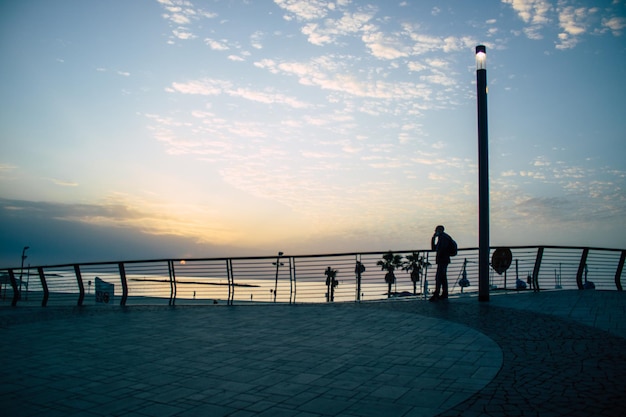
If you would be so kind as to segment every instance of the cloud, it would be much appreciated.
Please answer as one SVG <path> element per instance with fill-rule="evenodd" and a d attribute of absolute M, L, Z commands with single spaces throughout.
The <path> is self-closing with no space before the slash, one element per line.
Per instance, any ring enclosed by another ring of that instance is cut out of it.
<path fill-rule="evenodd" d="M 531 164 L 536 167 L 546 166 L 550 166 L 551 164 L 551 162 L 544 156 L 537 156 L 535 159 Z"/>
<path fill-rule="evenodd" d="M 13 171 L 18 168 L 15 165 L 11 164 L 4 163 L 0 163 L 0 174 Z"/>
<path fill-rule="evenodd" d="M 625 179 L 619 172 L 586 168 L 578 166 L 570 166 L 560 162 L 538 164 L 535 171 L 521 171 L 507 170 L 492 180 L 491 192 L 492 210 L 494 214 L 494 223 L 506 228 L 517 227 L 520 231 L 532 224 L 538 234 L 548 236 L 554 232 L 562 233 L 563 227 L 568 228 L 574 226 L 581 229 L 600 222 L 611 221 L 617 229 L 625 227 L 626 211 Z M 578 238 L 585 243 L 590 237 L 583 234 Z M 528 178 L 528 182 L 519 182 L 518 174 L 522 178 Z"/>
<path fill-rule="evenodd" d="M 391 60 L 403 57 L 408 57 L 411 53 L 410 45 L 405 45 L 401 40 L 394 36 L 390 36 L 382 32 L 378 32 L 373 30 L 369 30 L 363 34 L 362 39 L 364 43 L 370 50 L 373 56 L 378 57 L 376 58 Z"/>
<path fill-rule="evenodd" d="M 407 66 L 410 71 L 419 72 L 428 69 L 428 66 L 420 62 L 416 61 L 411 61 L 407 63 Z"/>
<path fill-rule="evenodd" d="M 449 87 L 457 85 L 457 80 L 448 73 L 440 71 L 433 71 L 432 75 L 421 75 L 420 80 L 428 83 L 442 86 Z"/>
<path fill-rule="evenodd" d="M 258 49 L 263 49 L 262 38 L 263 40 L 264 34 L 262 31 L 257 31 L 250 35 L 250 43 L 253 48 Z"/>
<path fill-rule="evenodd" d="M 268 199 L 307 219 L 305 224 L 311 225 L 312 229 L 294 232 L 299 236 L 353 230 L 361 228 L 380 230 L 373 218 L 380 218 L 382 210 L 390 217 L 404 215 L 408 223 L 407 204 L 417 204 L 405 198 L 389 207 L 389 199 L 404 193 L 407 185 L 395 179 L 396 175 L 405 180 L 409 175 L 426 181 L 427 174 L 423 174 L 410 159 L 411 153 L 402 147 L 400 137 L 393 145 L 363 138 L 357 142 L 332 134 L 323 134 L 334 125 L 328 121 L 334 118 L 351 124 L 351 120 L 341 113 L 320 116 L 312 120 L 301 118 L 315 128 L 302 129 L 300 124 L 264 121 L 261 125 L 242 120 L 239 126 L 218 119 L 212 112 L 198 110 L 189 116 L 196 120 L 189 126 L 185 123 L 178 129 L 171 128 L 169 118 L 151 115 L 151 120 L 163 122 L 164 138 L 172 149 L 194 155 L 211 163 L 211 167 L 219 172 L 219 178 L 228 185 L 228 189 L 259 199 Z M 381 181 L 381 177 L 389 180 L 388 193 L 373 188 L 373 181 Z M 263 133 L 253 141 L 241 140 L 246 129 Z M 404 125 L 397 127 L 412 133 L 419 125 Z M 439 159 L 444 163 L 459 164 L 453 160 Z M 440 173 L 438 179 L 450 178 Z M 429 193 L 420 193 L 425 199 Z M 290 130 L 294 125 L 298 131 Z"/>
<path fill-rule="evenodd" d="M 622 32 L 625 27 L 626 29 L 626 18 L 622 17 L 612 17 L 608 18 L 602 18 L 602 26 L 610 29 L 615 36 L 621 36 L 623 32 Z"/>
<path fill-rule="evenodd" d="M 179 25 L 183 25 L 191 23 L 190 19 L 187 17 L 181 14 L 177 13 L 173 13 L 167 17 L 174 23 Z"/>
<path fill-rule="evenodd" d="M 233 87 L 230 81 L 210 79 L 206 79 L 194 80 L 182 83 L 180 82 L 173 82 L 171 87 L 166 91 L 177 92 L 184 94 L 201 95 L 219 95 Z"/>
<path fill-rule="evenodd" d="M 161 15 L 169 24 L 172 29 L 172 36 L 169 43 L 173 43 L 173 39 L 188 40 L 197 38 L 197 35 L 194 34 L 191 27 L 192 24 L 203 19 L 211 19 L 217 17 L 217 14 L 203 10 L 202 8 L 196 7 L 190 0 L 155 0 L 162 6 L 165 12 Z"/>
<path fill-rule="evenodd" d="M 75 187 L 79 186 L 79 184 L 75 182 L 62 180 L 51 178 L 50 181 L 56 185 L 66 187 Z"/>
<path fill-rule="evenodd" d="M 297 76 L 301 84 L 311 86 L 317 86 L 324 90 L 345 93 L 352 96 L 363 98 L 386 99 L 401 101 L 415 99 L 426 100 L 430 98 L 431 91 L 426 85 L 409 82 L 389 82 L 380 80 L 376 81 L 360 80 L 346 68 L 344 69 L 341 62 L 333 59 L 334 57 L 327 56 L 316 58 L 306 63 L 290 62 L 279 62 L 267 59 L 256 62 L 255 66 L 266 69 L 275 74 L 281 74 Z"/>
<path fill-rule="evenodd" d="M 172 34 L 173 34 L 175 38 L 182 40 L 194 39 L 197 36 L 192 33 L 184 28 L 179 28 L 172 30 Z"/>
<path fill-rule="evenodd" d="M 545 0 L 502 0 L 503 3 L 511 5 L 518 15 L 525 23 L 542 26 L 549 22 L 548 14 L 552 7 L 549 1 Z"/>
<path fill-rule="evenodd" d="M 285 15 L 285 19 L 290 20 L 294 18 L 301 21 L 319 19 L 325 17 L 332 6 L 330 6 L 329 2 L 322 0 L 274 0 L 275 4 L 289 13 Z"/>
<path fill-rule="evenodd" d="M 105 262 L 110 261 L 191 257 L 224 256 L 249 255 L 250 249 L 244 250 L 228 244 L 200 242 L 197 236 L 186 236 L 163 233 L 152 233 L 139 222 L 146 214 L 122 205 L 72 204 L 46 203 L 33 201 L 0 199 L 0 229 L 4 231 L 0 237 L 0 264 L 11 267 L 19 264 L 20 249 L 25 245 L 30 246 L 28 261 L 36 265 L 53 265 L 83 262 Z M 155 222 L 163 220 L 162 215 L 153 215 Z"/>
<path fill-rule="evenodd" d="M 557 221 L 562 224 L 572 222 L 577 220 L 578 216 L 575 215 L 579 208 L 572 200 L 564 197 L 522 197 L 517 200 L 515 206 L 515 211 L 518 216 L 526 218 L 531 217 L 535 219 L 538 224 L 547 223 Z"/>
<path fill-rule="evenodd" d="M 431 53 L 440 52 L 449 53 L 470 50 L 479 42 L 471 36 L 448 36 L 444 37 L 431 35 L 426 33 L 416 24 L 402 23 L 402 29 L 397 36 L 401 36 L 410 47 L 411 52 L 409 56 L 418 56 Z"/>
<path fill-rule="evenodd" d="M 568 7 L 559 8 L 559 25 L 566 33 L 572 36 L 577 36 L 586 32 L 586 25 L 584 22 L 590 13 L 594 13 L 597 9 L 589 9 L 580 7 L 576 8 L 572 6 L 566 6 Z"/>
<path fill-rule="evenodd" d="M 597 13 L 599 9 L 593 8 L 589 8 L 569 6 L 564 6 L 564 2 L 560 2 L 557 9 L 559 22 L 559 25 L 562 31 L 558 36 L 559 41 L 556 46 L 557 49 L 570 49 L 576 46 L 579 41 L 579 36 L 587 33 L 589 24 L 589 17 Z"/>
<path fill-rule="evenodd" d="M 7 210 L 17 216 L 35 219 L 46 219 L 100 228 L 117 229 L 132 229 L 146 235 L 158 236 L 162 235 L 171 236 L 182 236 L 200 242 L 226 243 L 235 241 L 240 235 L 238 230 L 220 225 L 219 220 L 215 219 L 215 213 L 212 209 L 170 202 L 158 202 L 118 193 L 109 196 L 96 203 L 79 204 L 65 203 L 40 202 L 0 199 L 0 211 Z"/>
<path fill-rule="evenodd" d="M 475 40 L 469 37 L 435 37 L 423 35 L 416 26 L 401 22 L 399 30 L 394 31 L 386 30 L 373 22 L 378 10 L 375 6 L 360 7 L 353 11 L 346 10 L 339 1 L 339 7 L 332 9 L 324 2 L 276 1 L 279 6 L 293 11 L 299 20 L 304 22 L 301 31 L 310 43 L 319 46 L 334 44 L 341 46 L 340 39 L 351 35 L 356 39 L 360 39 L 373 57 L 383 60 L 394 60 L 423 54 L 427 52 L 440 50 L 447 53 L 466 49 L 476 44 Z M 330 17 L 331 12 L 339 17 Z M 344 6 L 350 3 L 346 2 Z"/>
<path fill-rule="evenodd" d="M 299 109 L 311 107 L 311 105 L 307 103 L 280 93 L 275 92 L 271 89 L 267 89 L 266 91 L 254 90 L 246 88 L 233 86 L 231 82 L 220 80 L 205 78 L 207 79 L 194 80 L 183 83 L 175 82 L 166 91 L 195 95 L 216 95 L 225 94 L 232 97 L 236 97 L 265 104 L 280 104 Z"/>
<path fill-rule="evenodd" d="M 230 49 L 226 42 L 222 40 L 223 41 L 218 41 L 213 39 L 207 38 L 205 38 L 204 41 L 212 50 L 223 51 L 228 50 Z"/>
<path fill-rule="evenodd" d="M 558 0 L 556 6 L 551 5 L 547 0 L 501 0 L 505 4 L 509 4 L 526 25 L 522 30 L 529 39 L 540 40 L 544 38 L 543 32 L 545 28 L 552 29 L 553 24 L 558 23 L 558 28 L 553 28 L 557 31 L 555 43 L 555 48 L 559 50 L 571 49 L 577 46 L 582 36 L 588 33 L 601 33 L 606 30 L 611 30 L 615 36 L 620 36 L 622 30 L 626 25 L 626 21 L 622 16 L 598 17 L 602 13 L 611 14 L 611 8 L 601 9 L 597 7 L 587 7 L 576 4 L 570 0 Z"/>
<path fill-rule="evenodd" d="M 308 41 L 313 44 L 320 46 L 335 42 L 340 37 L 358 33 L 365 31 L 367 28 L 366 24 L 374 17 L 374 10 L 362 11 L 352 13 L 346 12 L 338 19 L 326 19 L 321 23 L 307 23 L 302 27 L 301 32 L 308 37 Z"/>
<path fill-rule="evenodd" d="M 312 107 L 307 103 L 303 102 L 295 98 L 271 91 L 272 90 L 264 91 L 260 91 L 243 88 L 239 88 L 227 91 L 227 94 L 237 97 L 266 104 L 283 104 L 295 108 L 302 109 Z"/>

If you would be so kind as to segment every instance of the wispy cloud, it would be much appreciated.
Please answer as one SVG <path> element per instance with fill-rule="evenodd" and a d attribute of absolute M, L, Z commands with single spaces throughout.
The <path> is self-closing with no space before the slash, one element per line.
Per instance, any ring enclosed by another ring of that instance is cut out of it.
<path fill-rule="evenodd" d="M 374 16 L 375 12 L 371 7 L 367 10 L 352 12 L 344 12 L 338 19 L 324 19 L 323 21 L 314 23 L 307 23 L 302 27 L 301 32 L 308 37 L 308 41 L 313 44 L 320 46 L 339 41 L 341 37 L 362 33 L 367 31 L 367 24 Z"/>
<path fill-rule="evenodd" d="M 17 168 L 15 165 L 11 164 L 4 163 L 0 163 L 0 173 L 4 173 L 13 171 Z"/>
<path fill-rule="evenodd" d="M 526 25 L 522 30 L 529 39 L 537 40 L 544 39 L 544 29 L 557 30 L 557 36 L 554 42 L 556 49 L 563 50 L 574 48 L 580 41 L 580 37 L 589 33 L 600 33 L 608 29 L 616 36 L 621 36 L 622 30 L 626 25 L 626 20 L 610 6 L 603 10 L 597 7 L 589 7 L 572 0 L 559 0 L 555 6 L 546 0 L 501 0 L 505 4 L 509 4 Z M 600 18 L 601 13 L 607 14 L 607 16 Z"/>
<path fill-rule="evenodd" d="M 187 40 L 196 38 L 197 36 L 195 35 L 191 32 L 186 29 L 187 28 L 177 28 L 172 30 L 172 33 L 175 38 L 182 40 Z"/>
<path fill-rule="evenodd" d="M 602 18 L 602 26 L 607 28 L 612 31 L 615 36 L 621 36 L 623 33 L 623 29 L 626 28 L 626 18 L 618 16 L 607 18 Z"/>
<path fill-rule="evenodd" d="M 296 76 L 301 84 L 320 87 L 321 89 L 344 93 L 353 96 L 364 98 L 387 99 L 399 100 L 426 99 L 430 98 L 431 90 L 426 85 L 409 82 L 395 82 L 378 80 L 374 81 L 362 80 L 350 72 L 348 67 L 344 67 L 344 64 L 330 56 L 317 58 L 305 63 L 284 61 L 280 62 L 268 59 L 261 60 L 255 63 L 257 67 L 266 69 L 272 73 Z"/>
<path fill-rule="evenodd" d="M 50 181 L 56 185 L 64 187 L 76 187 L 80 185 L 76 182 L 72 181 L 63 180 L 52 178 L 50 178 L 49 181 Z"/>
<path fill-rule="evenodd" d="M 263 45 L 262 41 L 265 35 L 263 31 L 257 31 L 250 35 L 250 43 L 253 48 L 258 49 L 263 49 Z"/>
<path fill-rule="evenodd" d="M 362 39 L 365 44 L 370 50 L 373 56 L 382 59 L 390 60 L 407 57 L 411 54 L 411 46 L 406 44 L 396 36 L 386 34 L 382 32 L 373 30 L 373 27 L 362 35 Z"/>
<path fill-rule="evenodd" d="M 164 12 L 161 17 L 167 20 L 171 28 L 172 35 L 169 43 L 173 43 L 175 39 L 182 40 L 188 40 L 197 38 L 197 35 L 193 33 L 191 26 L 194 22 L 204 19 L 211 19 L 217 17 L 217 13 L 208 12 L 203 9 L 196 6 L 189 0 L 155 0 L 163 6 Z"/>
<path fill-rule="evenodd" d="M 288 12 L 284 15 L 285 19 L 290 20 L 295 19 L 303 21 L 323 18 L 327 15 L 328 11 L 333 9 L 335 5 L 324 0 L 275 0 L 275 3 L 281 8 Z"/>
<path fill-rule="evenodd" d="M 561 227 L 568 227 L 574 223 L 582 224 L 582 219 L 614 219 L 617 228 L 624 225 L 623 214 L 626 210 L 625 178 L 617 172 L 566 164 L 562 162 L 548 163 L 544 160 L 540 159 L 533 162 L 534 169 L 521 171 L 509 170 L 502 172 L 499 177 L 493 179 L 491 190 L 494 221 L 504 226 L 516 223 L 518 228 L 527 221 L 545 225 L 551 230 L 557 230 Z M 525 179 L 531 183 L 520 182 L 519 179 Z"/>
<path fill-rule="evenodd" d="M 267 104 L 280 104 L 299 109 L 310 107 L 312 105 L 292 97 L 273 91 L 270 87 L 265 91 L 254 90 L 249 88 L 237 87 L 228 81 L 212 79 L 202 79 L 181 83 L 175 81 L 167 91 L 195 95 L 216 95 L 225 94 L 229 96 Z"/>
<path fill-rule="evenodd" d="M 219 51 L 225 51 L 230 49 L 230 47 L 228 46 L 226 41 L 222 40 L 220 41 L 209 38 L 205 38 L 204 41 L 211 49 Z"/>

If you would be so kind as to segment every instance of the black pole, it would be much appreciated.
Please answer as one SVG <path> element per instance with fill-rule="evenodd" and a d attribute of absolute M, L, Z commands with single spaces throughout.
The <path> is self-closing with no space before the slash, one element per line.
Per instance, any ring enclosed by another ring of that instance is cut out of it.
<path fill-rule="evenodd" d="M 281 264 L 280 260 L 283 255 L 283 252 L 279 252 L 277 256 L 276 263 L 275 262 L 276 268 L 275 287 L 273 293 L 274 300 L 274 304 L 276 302 L 277 290 L 278 278 L 279 272 L 279 268 Z"/>
<path fill-rule="evenodd" d="M 486 47 L 483 45 L 476 46 L 477 68 L 477 100 L 478 122 L 478 158 L 479 178 L 478 182 L 479 190 L 479 294 L 479 301 L 489 301 L 489 265 L 490 245 L 489 236 L 490 232 L 489 225 L 489 182 L 488 159 L 488 132 L 487 109 L 487 76 L 485 62 Z"/>

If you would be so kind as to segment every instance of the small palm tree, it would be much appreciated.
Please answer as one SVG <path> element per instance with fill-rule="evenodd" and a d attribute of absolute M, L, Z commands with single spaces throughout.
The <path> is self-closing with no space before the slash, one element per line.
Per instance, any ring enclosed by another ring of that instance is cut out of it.
<path fill-rule="evenodd" d="M 390 251 L 383 255 L 383 259 L 378 261 L 376 265 L 381 266 L 381 270 L 388 272 L 385 276 L 385 281 L 388 285 L 388 299 L 391 295 L 391 288 L 393 283 L 394 285 L 396 278 L 394 272 L 396 268 L 402 265 L 402 256 L 395 254 L 391 251 Z"/>
<path fill-rule="evenodd" d="M 410 273 L 411 280 L 413 283 L 413 289 L 414 295 L 417 295 L 417 284 L 421 279 L 421 277 L 425 268 L 431 265 L 430 263 L 425 260 L 424 256 L 420 256 L 419 253 L 414 252 L 406 257 L 407 261 L 403 262 L 402 269 Z"/>
<path fill-rule="evenodd" d="M 325 272 L 326 278 L 327 292 L 326 297 L 328 302 L 334 302 L 334 290 L 338 285 L 338 281 L 336 280 L 337 270 L 334 270 L 330 267 L 328 267 Z"/>

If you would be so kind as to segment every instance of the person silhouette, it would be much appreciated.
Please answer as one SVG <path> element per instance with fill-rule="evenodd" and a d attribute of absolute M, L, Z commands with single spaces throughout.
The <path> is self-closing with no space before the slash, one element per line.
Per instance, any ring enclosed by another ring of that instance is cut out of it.
<path fill-rule="evenodd" d="M 435 232 L 431 239 L 431 249 L 436 251 L 436 261 L 437 267 L 435 279 L 436 283 L 435 291 L 429 301 L 444 300 L 448 298 L 448 291 L 447 268 L 451 261 L 450 256 L 456 252 L 456 244 L 449 234 L 444 232 L 445 229 L 443 225 L 439 225 L 435 228 Z"/>

